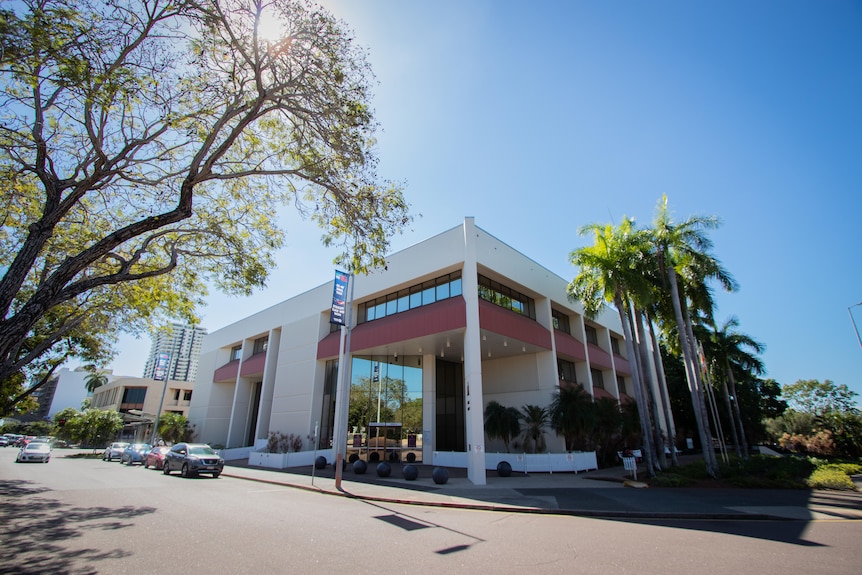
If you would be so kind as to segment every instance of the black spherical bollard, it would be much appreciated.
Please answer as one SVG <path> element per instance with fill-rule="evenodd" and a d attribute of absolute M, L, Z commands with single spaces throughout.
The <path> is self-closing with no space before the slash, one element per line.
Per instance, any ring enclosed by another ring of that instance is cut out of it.
<path fill-rule="evenodd" d="M 318 456 L 315 458 L 314 465 L 315 469 L 316 469 L 320 470 L 325 468 L 327 464 L 327 459 L 323 456 Z"/>
<path fill-rule="evenodd" d="M 356 453 L 352 453 L 348 458 L 348 462 L 352 464 L 353 463 L 358 460 L 359 460 L 359 455 Z"/>
<path fill-rule="evenodd" d="M 369 459 L 372 462 L 376 462 L 380 460 L 380 456 L 379 453 L 375 451 L 370 454 Z"/>
<path fill-rule="evenodd" d="M 406 457 L 406 461 L 407 459 L 408 463 L 412 463 L 415 462 L 416 458 L 416 457 L 415 453 L 411 452 L 409 452 Z"/>
<path fill-rule="evenodd" d="M 413 465 L 408 464 L 403 467 L 402 472 L 404 479 L 411 481 L 416 480 L 418 476 L 418 469 Z"/>
<path fill-rule="evenodd" d="M 359 474 L 364 474 L 367 469 L 367 463 L 363 460 L 359 459 L 353 462 L 353 469 L 354 473 Z"/>
<path fill-rule="evenodd" d="M 376 470 L 378 477 L 389 477 L 392 469 L 390 464 L 386 462 L 382 462 L 377 465 Z"/>
<path fill-rule="evenodd" d="M 432 478 L 435 484 L 443 484 L 447 483 L 449 476 L 447 469 L 442 467 L 435 467 L 432 472 Z"/>
<path fill-rule="evenodd" d="M 497 470 L 498 476 L 503 477 L 508 477 L 512 474 L 512 469 L 511 465 L 506 461 L 500 461 L 497 466 Z"/>

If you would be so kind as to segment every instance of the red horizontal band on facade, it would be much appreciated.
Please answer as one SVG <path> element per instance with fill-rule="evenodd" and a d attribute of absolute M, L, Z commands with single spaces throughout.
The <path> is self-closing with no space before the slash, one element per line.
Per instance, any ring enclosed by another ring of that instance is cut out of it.
<path fill-rule="evenodd" d="M 614 354 L 614 361 L 615 369 L 618 375 L 631 375 L 631 370 L 630 365 L 628 360 L 619 355 Z"/>
<path fill-rule="evenodd" d="M 611 393 L 604 389 L 595 387 L 593 389 L 593 397 L 596 399 L 606 398 L 615 399 Z"/>
<path fill-rule="evenodd" d="M 489 331 L 549 350 L 551 349 L 551 336 L 549 331 L 534 320 L 486 301 L 479 300 L 479 312 L 480 328 Z"/>
<path fill-rule="evenodd" d="M 557 354 L 573 360 L 586 361 L 586 351 L 583 343 L 574 337 L 560 330 L 555 330 L 554 335 Z"/>
<path fill-rule="evenodd" d="M 252 356 L 242 362 L 240 373 L 241 377 L 249 377 L 263 374 L 266 358 L 266 353 L 259 353 Z"/>
<path fill-rule="evenodd" d="M 466 328 L 466 306 L 463 297 L 455 297 L 380 319 L 360 324 L 353 329 L 351 336 L 351 348 L 354 352 L 434 334 Z M 323 359 L 337 357 L 339 353 L 339 332 L 332 332 L 318 343 L 317 359 Z"/>
<path fill-rule="evenodd" d="M 589 363 L 592 368 L 597 368 L 612 369 L 612 364 L 610 355 L 594 344 L 588 343 L 589 357 Z"/>
<path fill-rule="evenodd" d="M 215 370 L 213 377 L 213 383 L 220 383 L 229 382 L 232 383 L 236 381 L 239 371 L 239 360 L 233 360 Z"/>

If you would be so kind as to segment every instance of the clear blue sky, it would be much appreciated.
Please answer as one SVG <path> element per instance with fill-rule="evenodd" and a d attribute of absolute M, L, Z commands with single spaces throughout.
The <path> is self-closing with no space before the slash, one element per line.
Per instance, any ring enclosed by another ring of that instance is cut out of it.
<path fill-rule="evenodd" d="M 568 252 L 589 242 L 576 233 L 583 224 L 616 222 L 627 214 L 648 226 L 661 195 L 666 193 L 675 218 L 713 214 L 724 222 L 712 235 L 715 254 L 741 285 L 737 294 L 717 293 L 719 323 L 736 314 L 742 331 L 765 344 L 766 375 L 786 385 L 800 379 L 833 379 L 862 395 L 862 353 L 847 308 L 862 301 L 862 2 L 808 0 L 702 2 L 446 0 L 427 2 L 392 0 L 333 0 L 324 3 L 354 30 L 357 43 L 367 49 L 378 83 L 373 104 L 384 131 L 379 136 L 380 176 L 407 182 L 406 195 L 419 217 L 409 232 L 392 240 L 396 251 L 475 217 L 479 226 L 568 280 L 577 273 L 568 262 Z M 288 242 L 267 290 L 243 301 L 213 294 L 202 326 L 212 331 L 332 279 L 332 251 L 319 247 L 319 230 L 290 214 Z M 123 338 L 114 373 L 140 376 L 150 341 Z M 862 305 L 852 310 L 862 329 Z"/>

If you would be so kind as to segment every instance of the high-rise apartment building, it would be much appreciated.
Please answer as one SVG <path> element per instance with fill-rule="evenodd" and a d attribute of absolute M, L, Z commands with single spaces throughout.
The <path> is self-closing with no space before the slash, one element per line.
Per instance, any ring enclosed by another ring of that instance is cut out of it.
<path fill-rule="evenodd" d="M 175 324 L 153 335 L 153 342 L 150 353 L 145 366 L 143 377 L 160 380 L 165 379 L 164 365 L 170 360 L 168 376 L 170 380 L 194 382 L 197 376 L 198 362 L 202 341 L 207 332 L 204 328 L 188 325 Z"/>

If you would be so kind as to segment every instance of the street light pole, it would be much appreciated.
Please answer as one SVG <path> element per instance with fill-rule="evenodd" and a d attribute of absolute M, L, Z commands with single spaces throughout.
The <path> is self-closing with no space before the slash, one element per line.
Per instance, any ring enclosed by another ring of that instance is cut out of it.
<path fill-rule="evenodd" d="M 163 406 L 171 370 L 171 366 L 173 359 L 173 348 L 168 356 L 167 367 L 166 365 L 163 387 L 160 402 L 154 418 L 152 432 L 149 444 L 154 445 L 160 416 Z"/>
<path fill-rule="evenodd" d="M 857 339 L 857 340 L 862 348 L 862 338 L 860 338 L 860 334 L 858 329 L 853 315 L 851 309 L 855 307 L 862 305 L 862 301 L 849 307 L 848 308 L 848 313 L 851 319 Z"/>

